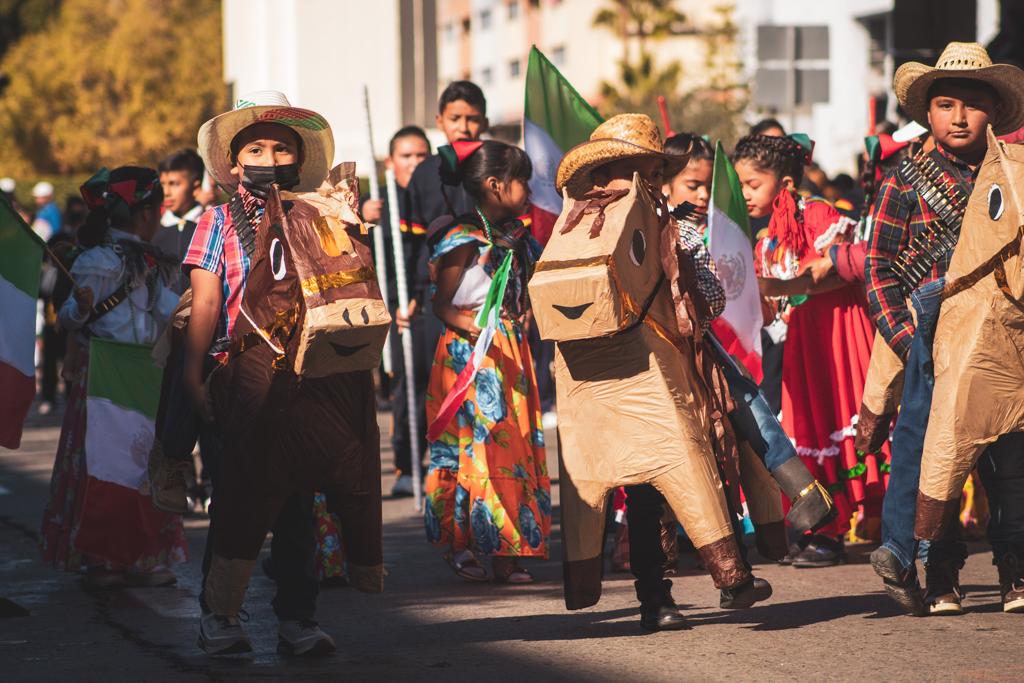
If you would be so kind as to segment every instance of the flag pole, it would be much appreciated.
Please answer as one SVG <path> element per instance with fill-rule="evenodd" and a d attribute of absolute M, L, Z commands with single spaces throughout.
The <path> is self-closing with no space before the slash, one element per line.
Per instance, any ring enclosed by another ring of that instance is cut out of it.
<path fill-rule="evenodd" d="M 369 169 L 368 178 L 370 199 L 376 201 L 380 199 L 380 190 L 376 167 L 376 158 L 374 146 L 368 86 L 364 84 L 364 106 L 366 117 L 366 130 L 369 152 Z M 389 299 L 386 269 L 386 248 L 383 234 L 380 229 L 374 229 L 373 234 L 375 257 L 375 267 L 379 288 L 383 299 L 386 305 Z M 391 354 L 391 341 L 390 334 L 386 337 L 382 353 L 382 362 L 385 373 L 390 376 L 393 372 Z"/>
<path fill-rule="evenodd" d="M 665 138 L 670 137 L 675 134 L 672 129 L 667 108 L 667 102 L 665 96 L 659 95 L 657 98 L 657 102 L 659 111 L 665 131 Z"/>
<path fill-rule="evenodd" d="M 419 427 L 419 421 L 415 365 L 413 346 L 412 328 L 408 327 L 401 335 L 408 418 L 409 440 L 411 452 L 414 507 L 417 512 L 421 512 L 423 508 Z M 400 315 L 407 320 L 409 313 L 409 300 L 407 276 L 400 226 L 401 221 L 397 188 L 394 171 L 386 168 L 385 175 L 388 202 L 390 226 L 392 238 L 394 266 L 397 284 L 397 295 Z"/>

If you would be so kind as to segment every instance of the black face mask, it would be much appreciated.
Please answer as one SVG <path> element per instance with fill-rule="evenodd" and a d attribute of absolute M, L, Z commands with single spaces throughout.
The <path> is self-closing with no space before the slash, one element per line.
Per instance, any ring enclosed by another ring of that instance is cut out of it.
<path fill-rule="evenodd" d="M 241 183 L 250 193 L 262 199 L 266 198 L 272 184 L 276 183 L 281 189 L 290 190 L 298 185 L 300 179 L 298 163 L 273 166 L 260 166 L 244 165 Z"/>

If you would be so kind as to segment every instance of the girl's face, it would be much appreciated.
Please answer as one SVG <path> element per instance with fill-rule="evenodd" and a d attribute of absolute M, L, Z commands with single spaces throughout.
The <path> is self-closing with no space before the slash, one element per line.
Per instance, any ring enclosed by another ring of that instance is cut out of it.
<path fill-rule="evenodd" d="M 793 185 L 793 180 L 789 175 L 779 179 L 774 173 L 760 169 L 752 160 L 743 159 L 736 162 L 735 167 L 742 189 L 748 215 L 753 218 L 760 218 L 771 214 L 773 202 L 781 191 L 791 189 Z"/>
<path fill-rule="evenodd" d="M 686 202 L 695 205 L 700 213 L 706 213 L 709 200 L 713 170 L 712 160 L 704 159 L 697 159 L 690 161 L 684 169 L 663 185 L 663 191 L 670 206 L 678 206 Z"/>
<path fill-rule="evenodd" d="M 132 232 L 144 241 L 151 241 L 161 226 L 161 204 L 148 204 L 138 208 L 138 209 L 132 213 Z"/>
<path fill-rule="evenodd" d="M 503 220 L 520 216 L 526 213 L 529 207 L 530 193 L 528 185 L 524 180 L 514 178 L 507 182 L 503 182 L 495 177 L 489 177 L 485 182 L 485 196 L 481 204 L 491 221 Z"/>

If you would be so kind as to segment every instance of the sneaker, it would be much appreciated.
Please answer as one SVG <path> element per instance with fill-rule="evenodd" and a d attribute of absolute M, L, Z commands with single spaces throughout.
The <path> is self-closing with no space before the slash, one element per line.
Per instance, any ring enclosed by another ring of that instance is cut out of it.
<path fill-rule="evenodd" d="M 335 652 L 336 648 L 334 640 L 327 634 L 320 629 L 316 620 L 288 620 L 280 622 L 278 631 L 279 637 L 277 651 L 282 654 L 291 656 L 310 657 L 329 655 Z"/>
<path fill-rule="evenodd" d="M 755 603 L 770 598 L 773 592 L 770 583 L 763 579 L 753 577 L 732 588 L 720 589 L 720 608 L 725 609 L 742 609 L 750 607 Z"/>
<path fill-rule="evenodd" d="M 547 430 L 556 428 L 558 424 L 557 414 L 553 411 L 547 411 L 542 416 L 542 428 Z"/>
<path fill-rule="evenodd" d="M 804 547 L 798 543 L 790 543 L 787 555 L 778 561 L 778 564 L 782 566 L 787 566 L 792 565 L 793 561 L 804 551 Z"/>
<path fill-rule="evenodd" d="M 175 585 L 177 581 L 177 577 L 172 570 L 165 568 L 161 568 L 150 571 L 131 571 L 125 572 L 124 576 L 129 586 L 136 587 L 161 587 Z"/>
<path fill-rule="evenodd" d="M 793 559 L 792 566 L 798 568 L 819 568 L 841 565 L 845 557 L 842 541 L 836 541 L 827 537 L 815 535 L 811 537 L 809 542 L 802 552 Z"/>
<path fill-rule="evenodd" d="M 883 580 L 886 593 L 911 616 L 925 616 L 927 612 L 921 588 L 918 580 L 916 565 L 912 563 L 909 568 L 904 568 L 894 553 L 888 548 L 883 545 L 871 552 L 870 561 L 873 569 Z"/>
<path fill-rule="evenodd" d="M 204 611 L 201 615 L 198 642 L 198 646 L 209 655 L 222 655 L 248 653 L 252 651 L 251 642 L 242 624 L 241 614 L 233 616 L 222 616 Z"/>
<path fill-rule="evenodd" d="M 1000 589 L 1003 605 L 1003 611 L 1007 613 L 1024 613 L 1024 573 L 1015 554 L 1007 553 L 997 565 L 999 576 Z"/>
<path fill-rule="evenodd" d="M 391 490 L 391 496 L 395 498 L 406 497 L 410 497 L 414 495 L 413 484 L 413 479 L 411 475 L 405 474 L 399 474 Z"/>
<path fill-rule="evenodd" d="M 963 614 L 962 600 L 964 594 L 959 585 L 959 568 L 953 560 L 945 560 L 938 562 L 932 562 L 925 565 L 926 581 L 925 603 L 928 607 L 929 614 L 935 616 L 953 616 Z"/>

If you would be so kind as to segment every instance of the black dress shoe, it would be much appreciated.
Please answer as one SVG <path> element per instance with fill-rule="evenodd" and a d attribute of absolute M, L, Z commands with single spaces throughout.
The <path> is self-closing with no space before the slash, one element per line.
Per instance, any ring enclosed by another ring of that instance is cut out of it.
<path fill-rule="evenodd" d="M 721 609 L 742 609 L 751 607 L 754 603 L 768 599 L 772 594 L 772 588 L 769 582 L 763 579 L 752 577 L 746 581 L 731 588 L 721 589 L 720 604 Z"/>
<path fill-rule="evenodd" d="M 688 623 L 676 606 L 652 605 L 641 605 L 641 626 L 644 630 L 654 632 L 659 631 L 682 630 L 690 628 Z"/>

